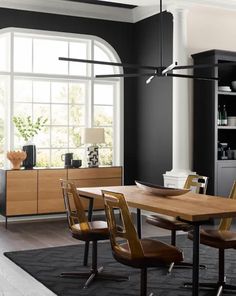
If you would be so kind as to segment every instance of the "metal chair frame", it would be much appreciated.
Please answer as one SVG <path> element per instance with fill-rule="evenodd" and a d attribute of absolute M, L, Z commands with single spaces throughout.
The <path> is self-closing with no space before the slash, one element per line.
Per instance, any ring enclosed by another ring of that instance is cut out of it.
<path fill-rule="evenodd" d="M 107 228 L 107 234 L 106 236 L 98 234 L 95 240 L 88 239 L 90 229 L 90 225 L 87 217 L 80 197 L 77 192 L 75 184 L 69 180 L 61 180 L 61 186 L 63 194 L 68 224 L 74 238 L 84 240 L 88 245 L 91 240 L 92 242 L 92 264 L 90 272 L 65 272 L 61 273 L 60 277 L 70 277 L 81 278 L 88 277 L 83 287 L 86 288 L 90 285 L 92 281 L 96 279 L 100 279 L 120 281 L 128 280 L 128 277 L 114 274 L 106 273 L 102 272 L 104 267 L 98 267 L 97 262 L 97 241 L 107 239 L 109 238 L 109 233 Z M 74 234 L 72 230 L 74 225 L 79 224 L 80 229 L 81 233 L 78 237 Z M 73 200 L 76 210 L 74 211 L 71 205 Z M 88 254 L 85 253 L 84 260 L 86 259 Z"/>
<path fill-rule="evenodd" d="M 142 239 L 139 239 L 137 232 L 132 221 L 128 206 L 122 193 L 118 193 L 102 190 L 102 194 L 104 199 L 105 209 L 109 231 L 110 231 L 110 240 L 114 258 L 119 262 L 133 267 L 141 269 L 140 280 L 140 290 L 141 296 L 147 296 L 147 268 L 152 266 L 147 264 L 143 263 L 138 264 L 133 262 L 143 262 L 146 258 L 144 254 L 143 248 L 141 243 Z M 122 246 L 122 242 L 125 241 L 128 245 L 128 252 L 125 253 L 128 259 L 129 263 L 121 257 L 118 255 L 125 252 Z M 115 210 L 120 209 L 121 223 L 122 223 L 121 227 L 117 222 L 115 215 Z M 152 292 L 149 296 L 153 296 Z M 159 265 L 162 265 L 161 261 Z"/>

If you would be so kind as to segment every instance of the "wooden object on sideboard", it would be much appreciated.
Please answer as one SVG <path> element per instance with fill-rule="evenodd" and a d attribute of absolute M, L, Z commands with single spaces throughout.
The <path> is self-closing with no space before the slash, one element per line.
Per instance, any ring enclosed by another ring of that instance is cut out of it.
<path fill-rule="evenodd" d="M 6 217 L 6 226 L 7 224 L 7 218 L 11 217 L 29 215 L 50 214 L 55 213 L 63 213 L 65 210 L 60 184 L 60 179 L 75 179 L 78 187 L 111 186 L 122 185 L 122 167 L 99 167 L 97 168 L 92 168 L 64 169 L 57 168 L 47 169 L 19 170 L 0 170 L 0 214 Z M 98 200 L 94 204 L 94 209 L 96 210 L 103 209 L 103 202 Z M 85 206 L 89 205 L 85 199 Z"/>

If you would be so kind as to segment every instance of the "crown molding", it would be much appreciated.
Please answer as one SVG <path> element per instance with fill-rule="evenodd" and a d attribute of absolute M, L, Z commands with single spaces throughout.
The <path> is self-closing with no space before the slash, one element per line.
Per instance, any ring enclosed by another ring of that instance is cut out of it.
<path fill-rule="evenodd" d="M 92 18 L 131 23 L 135 23 L 156 14 L 160 12 L 159 0 L 112 0 L 112 2 L 120 2 L 128 4 L 139 5 L 141 6 L 130 9 L 91 4 L 60 0 L 0 0 L 0 7 L 20 10 L 33 11 L 47 13 L 58 14 L 79 17 Z M 166 10 L 171 12 L 177 9 L 187 9 L 193 6 L 205 6 L 213 8 L 217 8 L 227 10 L 236 11 L 236 0 L 163 0 L 163 11 Z M 158 3 L 155 5 L 152 3 Z"/>
<path fill-rule="evenodd" d="M 47 13 L 58 14 L 78 17 L 91 18 L 102 19 L 114 21 L 125 22 L 133 22 L 133 18 L 132 9 L 128 9 L 124 8 L 99 5 L 84 3 L 74 2 L 70 2 L 62 0 L 15 0 L 0 0 L 0 7 L 20 10 L 33 11 Z"/>

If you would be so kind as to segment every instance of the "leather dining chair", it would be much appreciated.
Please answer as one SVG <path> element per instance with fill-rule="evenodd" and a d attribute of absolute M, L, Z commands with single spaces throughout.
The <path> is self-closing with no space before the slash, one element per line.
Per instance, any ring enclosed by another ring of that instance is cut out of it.
<path fill-rule="evenodd" d="M 141 289 L 140 296 L 147 296 L 147 268 L 150 267 L 165 266 L 171 262 L 180 262 L 184 259 L 181 251 L 175 247 L 153 239 L 139 239 L 131 218 L 128 207 L 123 194 L 106 191 L 102 191 L 103 199 L 104 197 L 105 210 L 108 226 L 110 233 L 110 239 L 113 256 L 119 262 L 125 265 L 140 269 L 141 269 Z M 118 219 L 114 212 L 118 209 L 122 219 Z"/>
<path fill-rule="evenodd" d="M 232 222 L 232 218 L 222 218 L 219 224 L 218 229 L 203 229 L 205 228 L 200 229 L 200 243 L 214 248 L 218 249 L 218 281 L 217 283 L 200 283 L 199 286 L 201 287 L 212 288 L 217 290 L 217 296 L 220 296 L 224 290 L 236 291 L 236 286 L 227 284 L 226 282 L 225 269 L 225 250 L 227 249 L 236 248 L 236 232 L 230 231 L 230 229 Z M 236 181 L 235 181 L 232 188 L 230 193 L 229 198 L 236 199 Z M 192 240 L 193 238 L 193 232 L 188 232 L 188 238 Z M 191 285 L 191 283 L 186 283 L 185 286 Z M 234 296 L 236 293 L 234 291 Z"/>
<path fill-rule="evenodd" d="M 84 285 L 84 288 L 87 288 L 92 281 L 96 279 L 103 279 L 119 281 L 128 280 L 128 277 L 114 274 L 110 274 L 102 272 L 103 268 L 102 266 L 98 268 L 97 263 L 97 242 L 100 241 L 109 239 L 109 232 L 106 221 L 93 221 L 89 222 L 82 204 L 80 195 L 77 192 L 75 184 L 69 180 L 61 180 L 61 185 L 65 206 L 67 217 L 68 225 L 73 238 L 86 242 L 92 242 L 92 264 L 90 272 L 65 272 L 61 273 L 60 277 L 70 277 L 83 278 L 88 277 Z M 75 206 L 75 210 L 73 210 L 73 205 Z"/>
<path fill-rule="evenodd" d="M 176 247 L 176 232 L 178 231 L 182 231 L 186 232 L 191 230 L 193 228 L 190 224 L 177 220 L 173 217 L 162 215 L 154 214 L 156 215 L 151 215 L 146 218 L 147 223 L 161 228 L 166 229 L 171 231 L 171 244 Z M 206 194 L 207 187 L 208 181 L 208 177 L 197 175 L 189 175 L 186 180 L 186 181 L 184 185 L 184 189 L 189 189 L 195 193 L 199 193 Z M 182 262 L 176 266 L 180 267 L 192 267 L 192 263 L 188 262 Z M 174 266 L 174 263 L 171 263 L 171 264 L 168 271 L 169 274 L 171 272 Z M 205 268 L 205 266 L 201 265 L 200 268 Z"/>

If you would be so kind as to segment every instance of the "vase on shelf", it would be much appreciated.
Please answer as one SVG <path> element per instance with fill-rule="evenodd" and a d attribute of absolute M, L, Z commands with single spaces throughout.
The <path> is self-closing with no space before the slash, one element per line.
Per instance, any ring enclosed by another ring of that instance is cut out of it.
<path fill-rule="evenodd" d="M 25 151 L 27 155 L 26 159 L 23 162 L 23 167 L 26 169 L 33 169 L 33 168 L 36 164 L 36 146 L 31 142 L 27 142 L 23 147 L 23 151 Z"/>
<path fill-rule="evenodd" d="M 7 158 L 10 160 L 11 164 L 13 170 L 19 170 L 22 162 L 23 161 L 25 160 L 27 156 L 25 151 L 11 151 L 7 152 Z"/>

